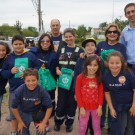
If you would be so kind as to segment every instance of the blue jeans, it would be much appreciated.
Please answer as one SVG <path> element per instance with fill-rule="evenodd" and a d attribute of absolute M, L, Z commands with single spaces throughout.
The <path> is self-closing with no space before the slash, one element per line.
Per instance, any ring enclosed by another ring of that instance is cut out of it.
<path fill-rule="evenodd" d="M 33 120 L 32 119 L 32 115 L 33 114 L 29 113 L 20 112 L 21 119 L 22 119 L 27 128 L 23 128 L 22 134 L 20 132 L 19 135 L 29 135 L 30 135 L 29 128 L 30 124 Z M 36 131 L 36 135 L 46 135 L 46 131 L 45 129 L 44 133 L 40 134 L 37 132 Z"/>
<path fill-rule="evenodd" d="M 107 104 L 105 99 L 104 98 L 102 109 L 103 115 L 102 113 L 100 124 L 102 126 L 104 126 L 106 118 L 106 114 Z M 108 110 L 108 128 L 110 128 L 112 123 L 112 116 L 111 118 L 109 107 Z"/>
<path fill-rule="evenodd" d="M 2 103 L 3 95 L 4 94 L 0 95 L 0 122 L 1 120 L 1 109 Z"/>

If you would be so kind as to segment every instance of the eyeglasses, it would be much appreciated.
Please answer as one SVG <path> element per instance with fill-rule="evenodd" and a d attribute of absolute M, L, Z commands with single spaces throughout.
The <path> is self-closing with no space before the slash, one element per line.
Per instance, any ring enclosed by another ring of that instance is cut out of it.
<path fill-rule="evenodd" d="M 50 43 L 50 40 L 48 39 L 44 40 L 41 40 L 41 43 L 47 42 L 45 43 Z"/>
<path fill-rule="evenodd" d="M 108 34 L 112 34 L 110 33 L 116 34 L 119 32 L 117 30 L 113 31 L 108 30 L 107 33 Z"/>

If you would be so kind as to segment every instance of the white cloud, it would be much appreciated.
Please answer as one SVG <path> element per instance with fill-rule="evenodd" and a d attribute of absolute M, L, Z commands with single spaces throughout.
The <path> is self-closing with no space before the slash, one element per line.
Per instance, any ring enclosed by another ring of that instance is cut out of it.
<path fill-rule="evenodd" d="M 42 16 L 44 21 L 44 25 L 46 30 L 50 29 L 50 21 L 55 18 L 57 18 L 60 20 L 62 28 L 61 27 L 62 30 L 67 27 L 69 26 L 69 19 L 70 21 L 70 26 L 75 28 L 83 24 L 88 27 L 88 26 L 93 27 L 98 27 L 100 23 L 107 21 L 109 24 L 112 20 L 113 13 L 114 15 L 113 19 L 117 18 L 121 18 L 119 17 L 122 16 L 121 19 L 126 19 L 124 16 L 124 9 L 125 5 L 134 1 L 128 0 L 79 0 L 41 0 L 41 9 L 45 15 Z M 10 25 L 14 25 L 16 21 L 17 20 L 18 20 L 23 24 L 23 28 L 29 26 L 39 27 L 38 26 L 38 19 L 36 11 L 33 5 L 31 0 L 5 0 L 3 1 L 1 0 L 0 9 L 0 17 L 1 15 L 0 24 L 1 26 L 3 23 L 7 23 Z M 114 3 L 114 11 L 113 8 L 113 1 Z M 33 1 L 37 1 L 38 0 L 33 0 Z M 34 15 L 36 16 L 31 16 Z"/>

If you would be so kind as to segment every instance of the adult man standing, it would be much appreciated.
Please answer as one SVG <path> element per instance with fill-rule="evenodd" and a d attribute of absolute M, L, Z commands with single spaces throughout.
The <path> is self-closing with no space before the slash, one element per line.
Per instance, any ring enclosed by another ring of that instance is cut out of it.
<path fill-rule="evenodd" d="M 129 25 L 124 28 L 121 35 L 121 43 L 125 45 L 127 50 L 126 52 L 127 54 L 127 64 L 129 68 L 132 68 L 133 64 L 135 64 L 135 3 L 130 3 L 126 5 L 124 9 L 125 15 L 126 17 L 129 21 Z"/>
<path fill-rule="evenodd" d="M 62 40 L 64 40 L 62 34 L 60 32 L 61 24 L 60 26 L 60 21 L 58 19 L 55 19 L 51 20 L 50 26 L 52 34 L 51 32 L 51 38 L 52 38 L 55 50 L 55 51 L 59 50 L 57 49 L 60 48 L 65 45 L 67 44 Z"/>

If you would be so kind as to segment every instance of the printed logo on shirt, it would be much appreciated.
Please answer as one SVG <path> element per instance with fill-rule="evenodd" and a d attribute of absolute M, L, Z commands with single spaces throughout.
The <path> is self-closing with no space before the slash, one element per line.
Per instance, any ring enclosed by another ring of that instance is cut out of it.
<path fill-rule="evenodd" d="M 95 88 L 96 85 L 95 82 L 89 82 L 89 87 L 91 88 Z"/>
<path fill-rule="evenodd" d="M 59 46 L 60 41 L 53 41 L 53 45 Z"/>
<path fill-rule="evenodd" d="M 38 99 L 32 98 L 27 98 L 23 97 L 23 100 L 26 101 L 38 101 Z"/>
<path fill-rule="evenodd" d="M 39 101 L 38 99 L 37 102 L 36 100 L 34 104 L 37 105 L 41 103 L 40 99 Z"/>
<path fill-rule="evenodd" d="M 122 84 L 109 84 L 110 87 L 115 86 L 122 86 Z M 123 85 L 124 85 L 124 84 L 123 83 Z"/>
<path fill-rule="evenodd" d="M 70 58 L 72 54 L 72 52 L 67 52 L 68 58 Z"/>
<path fill-rule="evenodd" d="M 121 84 L 125 83 L 126 79 L 125 76 L 120 76 L 118 79 L 118 80 Z"/>

